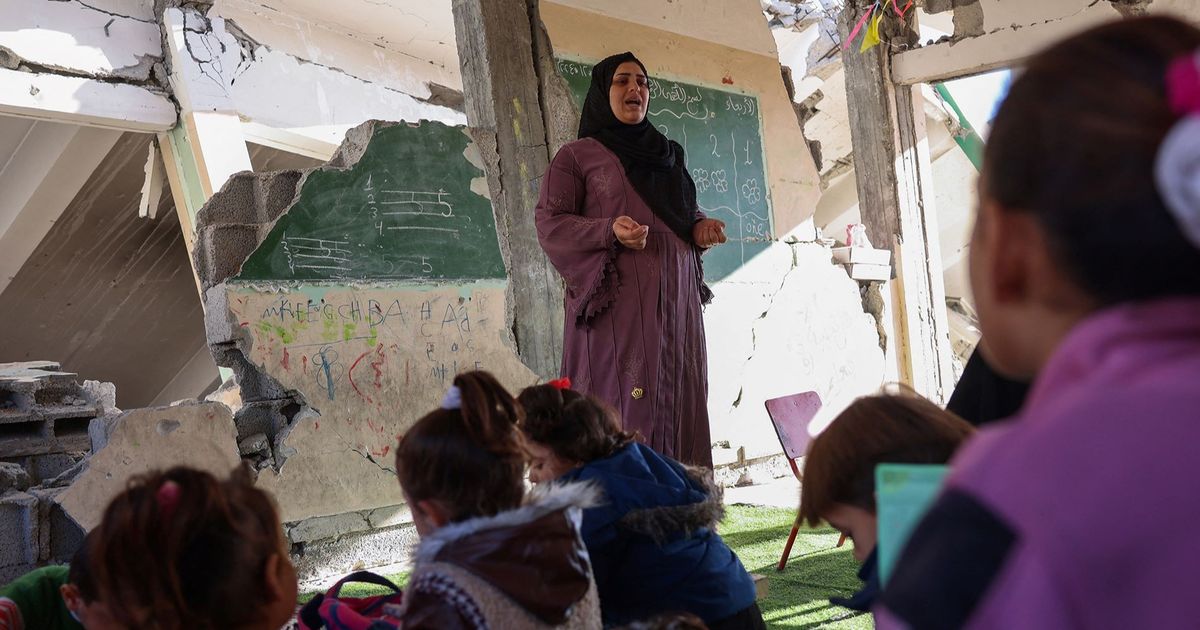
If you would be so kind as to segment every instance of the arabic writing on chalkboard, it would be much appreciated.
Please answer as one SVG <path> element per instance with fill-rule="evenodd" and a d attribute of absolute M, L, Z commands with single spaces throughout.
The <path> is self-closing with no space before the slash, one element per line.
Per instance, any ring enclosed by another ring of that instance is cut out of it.
<path fill-rule="evenodd" d="M 705 276 L 710 282 L 724 278 L 767 247 L 772 239 L 771 204 L 763 157 L 760 109 L 755 96 L 651 77 L 649 83 L 650 99 L 647 118 L 663 133 L 684 147 L 689 169 L 696 183 L 699 206 L 707 215 L 725 221 L 730 242 L 711 250 L 705 257 Z M 590 83 L 591 65 L 559 58 L 557 66 L 580 107 Z"/>

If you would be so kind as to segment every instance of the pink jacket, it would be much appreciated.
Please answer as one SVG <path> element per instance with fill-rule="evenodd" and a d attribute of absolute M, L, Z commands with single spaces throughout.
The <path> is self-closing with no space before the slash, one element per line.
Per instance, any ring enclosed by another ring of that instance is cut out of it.
<path fill-rule="evenodd" d="M 1092 316 L 1072 329 L 1041 373 L 1022 412 L 1013 421 L 982 430 L 955 459 L 946 490 L 918 528 L 885 589 L 877 615 L 877 627 L 1056 628 L 1200 628 L 1200 299 L 1178 299 L 1118 306 Z"/>

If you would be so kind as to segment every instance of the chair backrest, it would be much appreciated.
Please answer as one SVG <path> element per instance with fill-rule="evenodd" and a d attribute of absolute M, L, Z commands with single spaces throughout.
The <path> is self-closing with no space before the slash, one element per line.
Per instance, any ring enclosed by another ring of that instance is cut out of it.
<path fill-rule="evenodd" d="M 811 438 L 807 427 L 822 406 L 819 395 L 815 392 L 803 392 L 796 394 L 768 400 L 764 403 L 785 454 L 789 459 L 793 460 L 804 455 Z"/>

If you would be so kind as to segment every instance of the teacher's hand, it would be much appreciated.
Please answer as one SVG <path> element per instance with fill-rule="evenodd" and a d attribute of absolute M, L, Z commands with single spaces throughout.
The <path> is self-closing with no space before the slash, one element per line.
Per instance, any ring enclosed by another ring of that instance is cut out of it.
<path fill-rule="evenodd" d="M 648 234 L 649 230 L 649 226 L 641 225 L 631 218 L 627 216 L 620 216 L 614 220 L 613 227 L 613 232 L 618 241 L 627 248 L 635 250 L 640 250 L 646 247 Z"/>
<path fill-rule="evenodd" d="M 709 248 L 718 244 L 724 243 L 728 240 L 724 231 L 725 223 L 719 220 L 713 219 L 705 219 L 696 222 L 693 228 L 693 239 L 695 244 L 702 248 Z"/>

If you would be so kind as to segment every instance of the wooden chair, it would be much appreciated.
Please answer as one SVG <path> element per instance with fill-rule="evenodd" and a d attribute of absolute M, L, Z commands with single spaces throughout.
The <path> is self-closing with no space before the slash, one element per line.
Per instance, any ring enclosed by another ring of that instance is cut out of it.
<path fill-rule="evenodd" d="M 819 410 L 822 404 L 818 394 L 814 392 L 804 392 L 765 401 L 765 406 L 786 457 L 797 480 L 802 483 L 802 474 L 795 460 L 804 455 L 812 438 L 807 427 Z M 777 568 L 778 571 L 783 571 L 802 523 L 798 512 Z M 844 544 L 845 535 L 838 542 L 839 547 Z"/>

